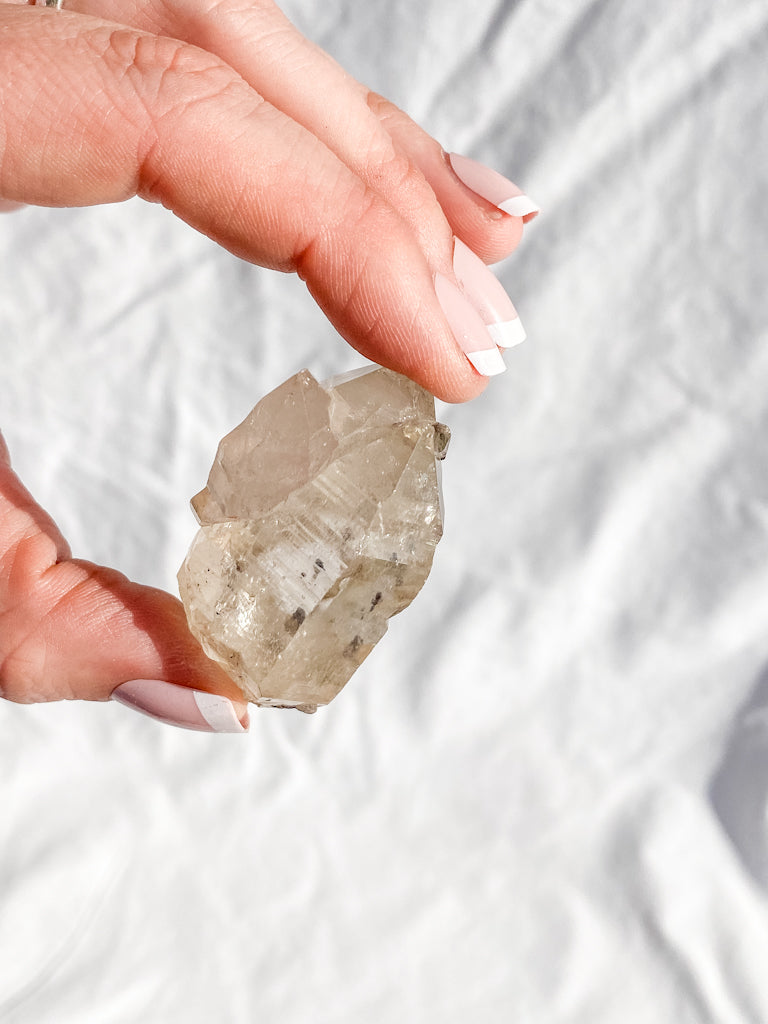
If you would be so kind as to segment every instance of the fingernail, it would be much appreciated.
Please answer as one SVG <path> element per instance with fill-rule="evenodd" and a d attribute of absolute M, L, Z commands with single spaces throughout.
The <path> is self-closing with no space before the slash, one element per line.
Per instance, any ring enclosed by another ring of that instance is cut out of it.
<path fill-rule="evenodd" d="M 494 341 L 486 329 L 477 311 L 454 283 L 438 272 L 435 276 L 435 289 L 438 300 L 458 343 L 470 362 L 478 372 L 485 376 L 491 376 L 502 373 L 506 368 L 502 357 Z"/>
<path fill-rule="evenodd" d="M 526 334 L 516 310 L 500 282 L 480 258 L 466 245 L 456 237 L 454 244 L 453 266 L 460 288 L 475 308 L 495 343 L 502 348 L 510 348 L 525 340 Z"/>
<path fill-rule="evenodd" d="M 249 725 L 246 702 L 234 703 L 222 696 L 159 680 L 138 679 L 123 683 L 112 692 L 111 699 L 164 723 L 192 730 L 221 733 L 246 733 Z"/>
<path fill-rule="evenodd" d="M 448 158 L 457 176 L 466 186 L 486 200 L 510 215 L 530 220 L 540 212 L 539 206 L 515 184 L 496 171 L 470 158 L 452 152 Z"/>

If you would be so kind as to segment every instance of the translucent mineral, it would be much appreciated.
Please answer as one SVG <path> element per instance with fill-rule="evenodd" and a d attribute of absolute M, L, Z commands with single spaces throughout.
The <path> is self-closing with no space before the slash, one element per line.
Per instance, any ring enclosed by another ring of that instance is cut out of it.
<path fill-rule="evenodd" d="M 426 580 L 443 527 L 438 464 L 450 440 L 448 428 L 435 422 L 434 398 L 424 389 L 392 371 L 371 367 L 320 383 L 304 369 L 262 399 L 243 422 L 221 441 L 205 488 L 191 502 L 201 527 L 179 572 L 179 587 L 190 627 L 206 651 L 256 704 L 313 710 L 335 697 L 386 631 L 388 619 L 408 606 Z"/>

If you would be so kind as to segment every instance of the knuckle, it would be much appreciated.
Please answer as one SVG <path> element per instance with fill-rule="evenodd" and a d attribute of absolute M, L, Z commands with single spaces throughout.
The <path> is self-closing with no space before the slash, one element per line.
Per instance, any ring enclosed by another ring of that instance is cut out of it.
<path fill-rule="evenodd" d="M 377 126 L 379 135 L 388 143 L 389 152 L 370 173 L 370 183 L 381 192 L 410 224 L 415 233 L 422 241 L 426 250 L 430 248 L 430 239 L 437 240 L 438 248 L 449 244 L 451 233 L 444 211 L 429 181 L 416 160 L 416 155 L 423 153 L 423 140 L 429 140 L 418 128 L 419 145 L 401 146 L 402 131 L 406 129 L 406 138 L 413 138 L 412 130 L 416 127 L 409 117 L 391 102 L 376 93 L 368 91 L 365 98 Z"/>
<path fill-rule="evenodd" d="M 130 98 L 136 98 L 149 116 L 155 119 L 171 114 L 188 104 L 220 93 L 237 79 L 220 59 L 196 47 L 169 37 L 140 34 L 128 29 L 114 28 L 98 34 L 94 44 L 112 79 L 125 88 Z"/>
<path fill-rule="evenodd" d="M 382 112 L 384 106 L 398 112 L 389 102 L 373 93 L 368 93 L 366 102 L 376 115 L 374 132 L 368 151 L 364 175 L 367 184 L 374 188 L 405 215 L 414 217 L 437 214 L 440 209 L 434 192 L 421 169 L 407 152 L 398 146 L 383 121 Z"/>
<path fill-rule="evenodd" d="M 409 226 L 413 235 L 419 242 L 425 253 L 433 257 L 450 243 L 451 229 L 433 190 L 420 169 L 401 153 L 396 153 L 390 160 L 376 169 L 367 181 L 396 211 Z"/>
<path fill-rule="evenodd" d="M 103 65 L 105 100 L 129 121 L 144 130 L 155 131 L 167 120 L 181 116 L 197 105 L 212 101 L 219 101 L 229 93 L 236 93 L 240 100 L 249 91 L 246 85 L 220 58 L 188 43 L 168 37 L 137 33 L 129 28 L 111 28 L 93 30 L 88 41 Z"/>
<path fill-rule="evenodd" d="M 354 333 L 358 343 L 375 331 L 380 314 L 376 293 L 378 288 L 385 288 L 381 274 L 381 251 L 377 241 L 387 240 L 387 247 L 397 249 L 396 234 L 400 227 L 399 220 L 377 194 L 370 189 L 362 192 L 346 210 L 344 217 L 335 223 L 323 225 L 303 242 L 301 249 L 296 255 L 295 266 L 301 278 L 306 280 L 312 293 L 337 325 L 354 323 Z"/>
<path fill-rule="evenodd" d="M 369 109 L 383 129 L 389 134 L 394 134 L 404 131 L 411 133 L 415 130 L 420 136 L 424 136 L 421 130 L 405 112 L 386 98 L 368 89 L 366 93 L 366 102 Z"/>
<path fill-rule="evenodd" d="M 389 100 L 372 90 L 367 90 L 366 95 L 366 103 L 371 111 L 379 121 L 385 124 L 394 119 L 400 120 L 407 116 Z"/>
<path fill-rule="evenodd" d="M 382 154 L 380 145 L 377 153 L 372 146 L 363 177 L 367 184 L 400 210 L 417 210 L 436 205 L 435 195 L 422 172 L 407 155 L 392 145 L 390 140 L 389 151 Z"/>
<path fill-rule="evenodd" d="M 370 173 L 371 184 L 377 186 L 381 192 L 389 191 L 394 195 L 400 195 L 413 192 L 424 180 L 420 173 L 404 154 L 394 151 L 386 157 L 373 164 Z"/>
<path fill-rule="evenodd" d="M 220 58 L 199 48 L 169 37 L 138 33 L 129 28 L 98 28 L 91 33 L 90 43 L 104 66 L 104 101 L 127 126 L 125 145 L 134 147 L 136 174 L 133 190 L 150 199 L 162 191 L 163 167 L 167 164 L 168 144 L 180 122 L 194 114 L 203 133 L 205 125 L 217 123 L 228 103 L 233 107 L 238 104 L 251 110 L 262 101 Z"/>

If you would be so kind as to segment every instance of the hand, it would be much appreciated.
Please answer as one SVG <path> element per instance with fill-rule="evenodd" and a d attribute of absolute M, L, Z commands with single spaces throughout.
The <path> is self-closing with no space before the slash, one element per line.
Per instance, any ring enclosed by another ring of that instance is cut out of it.
<path fill-rule="evenodd" d="M 302 37 L 269 0 L 67 0 L 63 12 L 13 3 L 0 4 L 0 197 L 10 203 L 71 206 L 120 201 L 135 195 L 160 203 L 234 253 L 261 266 L 298 273 L 335 328 L 365 357 L 404 373 L 449 402 L 474 398 L 503 365 L 496 343 L 509 345 L 523 336 L 514 308 L 485 264 L 511 253 L 537 207 L 510 182 L 464 157 L 447 158 L 438 143 L 395 107 L 354 81 L 330 58 Z M 0 453 L 0 693 L 11 700 L 106 699 L 126 680 L 163 681 L 126 687 L 117 694 L 138 707 L 190 727 L 239 730 L 247 716 L 237 688 L 204 654 L 188 632 L 181 604 L 170 595 L 131 583 L 112 571 L 73 560 L 63 537 L 14 476 L 4 444 Z M 232 699 L 217 704 L 204 696 L 213 693 Z"/>

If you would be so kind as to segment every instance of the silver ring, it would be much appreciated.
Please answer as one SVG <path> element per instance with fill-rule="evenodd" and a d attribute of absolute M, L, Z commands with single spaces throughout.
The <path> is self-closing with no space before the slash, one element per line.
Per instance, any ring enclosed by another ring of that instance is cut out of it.
<path fill-rule="evenodd" d="M 49 8 L 52 8 L 57 10 L 61 10 L 63 5 L 63 0 L 33 0 L 33 5 L 42 6 Z"/>

